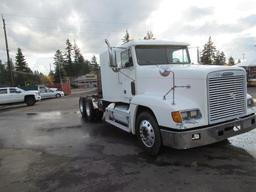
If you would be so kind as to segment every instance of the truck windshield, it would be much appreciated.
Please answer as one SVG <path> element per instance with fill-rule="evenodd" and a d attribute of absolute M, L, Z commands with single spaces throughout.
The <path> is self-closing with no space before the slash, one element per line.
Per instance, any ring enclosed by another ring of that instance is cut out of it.
<path fill-rule="evenodd" d="M 156 45 L 151 46 L 147 45 L 138 45 L 140 46 L 136 46 L 136 52 L 137 60 L 139 65 L 151 65 L 170 64 L 189 64 L 190 60 L 188 52 L 187 47 L 183 46 L 160 46 Z"/>

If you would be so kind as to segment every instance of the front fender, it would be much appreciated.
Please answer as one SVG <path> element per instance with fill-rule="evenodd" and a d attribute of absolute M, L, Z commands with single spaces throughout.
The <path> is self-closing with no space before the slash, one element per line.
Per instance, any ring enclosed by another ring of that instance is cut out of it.
<path fill-rule="evenodd" d="M 167 98 L 165 101 L 162 96 L 156 95 L 144 94 L 142 95 L 138 95 L 134 96 L 131 102 L 131 117 L 136 116 L 137 107 L 139 106 L 143 106 L 149 108 L 154 114 L 159 125 L 160 126 L 173 128 L 180 129 L 181 125 L 176 123 L 172 120 L 171 113 L 171 112 L 175 111 L 179 111 L 193 109 L 200 109 L 203 115 L 204 114 L 202 110 L 198 104 L 197 104 L 192 100 L 186 97 L 176 95 L 175 104 L 173 104 L 173 102 L 171 98 Z M 202 122 L 201 120 L 200 124 L 204 124 L 208 122 L 206 117 L 202 117 Z M 135 119 L 132 123 L 134 127 L 135 125 Z"/>

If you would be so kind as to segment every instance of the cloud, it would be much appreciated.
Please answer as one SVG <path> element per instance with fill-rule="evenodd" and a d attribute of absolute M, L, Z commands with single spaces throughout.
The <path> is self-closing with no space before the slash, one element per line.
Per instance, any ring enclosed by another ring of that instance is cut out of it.
<path fill-rule="evenodd" d="M 198 19 L 202 19 L 200 18 L 203 17 L 211 15 L 214 13 L 214 8 L 212 7 L 201 7 L 191 6 L 193 7 L 189 7 L 185 12 L 185 17 L 190 20 Z"/>
<path fill-rule="evenodd" d="M 128 1 L 122 0 L 118 1 L 110 0 L 90 0 L 86 1 L 82 0 L 67 1 L 63 0 L 46 0 L 42 1 L 24 0 L 1 0 L 0 9 L 4 15 L 7 24 L 9 45 L 11 51 L 11 55 L 14 55 L 18 47 L 33 56 L 37 53 L 53 54 L 58 49 L 64 49 L 65 45 L 65 40 L 70 37 L 71 41 L 75 40 L 80 43 L 83 54 L 92 53 L 98 53 L 105 49 L 104 39 L 109 38 L 113 44 L 119 43 L 122 33 L 127 29 L 133 29 L 139 22 L 143 22 L 156 7 L 159 3 L 158 1 L 152 2 L 148 2 L 148 0 L 132 0 Z M 0 50 L 4 50 L 4 44 L 0 44 Z M 3 37 L 1 32 L 0 39 L 2 43 Z M 34 61 L 36 59 L 29 59 Z M 4 60 L 6 58 L 0 58 Z"/>
<path fill-rule="evenodd" d="M 132 37 L 136 39 L 142 38 L 145 34 L 147 30 L 152 30 L 156 38 L 183 41 L 187 41 L 197 46 L 201 46 L 206 42 L 207 38 L 211 35 L 220 49 L 234 54 L 241 55 L 241 51 L 250 51 L 246 46 L 249 42 L 254 40 L 253 35 L 256 29 L 255 1 L 249 0 L 240 0 L 231 3 L 220 0 L 197 0 L 193 1 L 181 0 L 175 2 L 166 0 L 155 1 L 155 0 L 87 0 L 40 0 L 36 1 L 32 0 L 1 0 L 0 9 L 6 19 L 9 45 L 12 58 L 14 58 L 18 46 L 22 49 L 24 54 L 28 59 L 30 67 L 37 69 L 39 65 L 41 70 L 46 73 L 53 56 L 56 50 L 65 48 L 65 39 L 70 38 L 71 42 L 76 41 L 84 55 L 96 54 L 102 52 L 105 48 L 104 39 L 108 38 L 113 45 L 120 43 L 122 36 L 127 28 Z M 4 38 L 2 30 L 0 30 L 0 60 L 6 60 Z M 233 51 L 232 47 L 236 47 L 238 51 Z M 241 50 L 239 47 L 246 48 L 245 50 Z M 252 54 L 247 55 L 254 58 Z M 240 45 L 238 48 L 236 44 Z"/>
<path fill-rule="evenodd" d="M 249 36 L 245 37 L 239 37 L 232 40 L 229 44 L 224 47 L 227 51 L 228 54 L 232 56 L 232 55 L 236 57 L 238 59 L 242 59 L 243 57 L 243 53 L 245 56 L 245 58 L 248 63 L 251 63 L 256 64 L 256 60 L 255 56 L 256 48 L 255 46 L 256 42 L 256 37 L 252 36 Z"/>

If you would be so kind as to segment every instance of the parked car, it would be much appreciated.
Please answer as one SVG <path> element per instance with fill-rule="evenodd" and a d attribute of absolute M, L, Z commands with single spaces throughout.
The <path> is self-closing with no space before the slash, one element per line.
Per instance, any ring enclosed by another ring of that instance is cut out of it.
<path fill-rule="evenodd" d="M 53 90 L 46 87 L 42 88 L 41 88 L 39 92 L 42 99 L 53 98 L 59 98 L 63 96 L 64 96 L 64 92 L 63 91 Z"/>
<path fill-rule="evenodd" d="M 38 91 L 26 91 L 16 87 L 2 87 L 4 88 L 0 88 L 0 105 L 14 104 L 21 103 L 25 103 L 28 105 L 26 106 L 31 106 L 35 104 L 36 102 L 41 100 L 41 96 L 39 95 Z"/>

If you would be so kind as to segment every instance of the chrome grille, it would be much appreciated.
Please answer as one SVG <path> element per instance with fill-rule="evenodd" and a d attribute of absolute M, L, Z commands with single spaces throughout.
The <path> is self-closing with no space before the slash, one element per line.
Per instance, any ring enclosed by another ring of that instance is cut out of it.
<path fill-rule="evenodd" d="M 223 121 L 232 119 L 246 114 L 246 86 L 245 82 L 246 80 L 244 71 L 236 70 L 238 71 L 225 71 L 210 73 L 208 76 L 208 95 L 209 117 L 209 123 L 217 123 Z"/>

